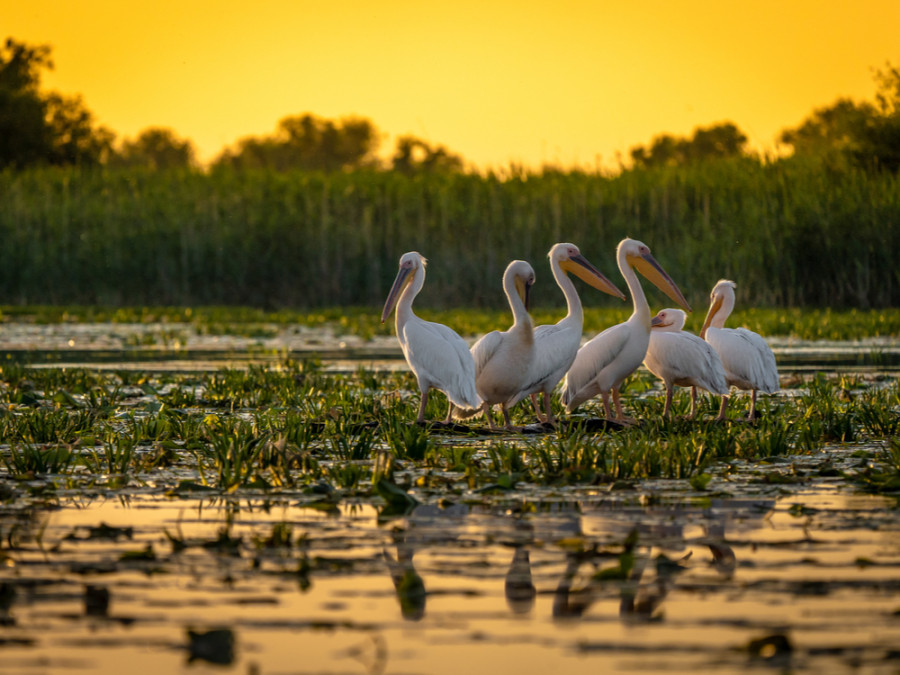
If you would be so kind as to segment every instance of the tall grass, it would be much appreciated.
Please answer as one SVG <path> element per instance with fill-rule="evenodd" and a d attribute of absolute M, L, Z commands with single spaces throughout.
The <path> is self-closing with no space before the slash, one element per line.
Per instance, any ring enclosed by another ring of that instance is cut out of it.
<path fill-rule="evenodd" d="M 422 307 L 503 307 L 500 278 L 510 258 L 530 259 L 538 271 L 535 306 L 562 304 L 543 259 L 554 241 L 574 241 L 600 269 L 616 280 L 614 247 L 626 235 L 644 240 L 697 308 L 704 306 L 710 289 L 721 276 L 738 281 L 741 305 L 889 307 L 900 303 L 900 283 L 892 256 L 900 247 L 900 182 L 896 176 L 849 171 L 834 174 L 818 166 L 786 161 L 765 165 L 746 159 L 681 168 L 630 171 L 615 175 L 551 172 L 507 178 L 473 175 L 404 176 L 388 172 L 319 173 L 140 171 L 53 169 L 0 173 L 0 297 L 10 304 L 189 305 L 238 304 L 266 308 L 382 305 L 401 253 L 415 248 L 431 259 Z M 613 306 L 613 299 L 591 293 L 585 305 Z"/>

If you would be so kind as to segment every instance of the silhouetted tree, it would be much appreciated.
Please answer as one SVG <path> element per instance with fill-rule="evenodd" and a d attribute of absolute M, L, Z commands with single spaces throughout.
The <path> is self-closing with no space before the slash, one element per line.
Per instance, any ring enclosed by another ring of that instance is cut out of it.
<path fill-rule="evenodd" d="M 408 135 L 397 138 L 395 153 L 392 158 L 392 169 L 399 172 L 409 174 L 420 172 L 460 172 L 463 168 L 463 161 L 460 156 L 452 153 L 443 146 L 433 146 L 420 139 Z"/>
<path fill-rule="evenodd" d="M 240 168 L 258 168 L 265 167 L 280 170 L 298 169 L 332 171 L 360 168 L 374 165 L 378 141 L 378 132 L 371 122 L 362 118 L 350 117 L 336 122 L 305 114 L 285 118 L 279 121 L 276 132 L 273 136 L 260 138 L 249 137 L 239 141 L 235 151 L 225 150 L 214 164 L 227 164 Z"/>
<path fill-rule="evenodd" d="M 795 156 L 820 158 L 831 162 L 845 160 L 867 169 L 877 169 L 897 172 L 900 168 L 900 70 L 887 63 L 884 69 L 875 71 L 876 89 L 875 103 L 863 102 L 858 103 L 846 98 L 839 99 L 832 105 L 817 109 L 797 128 L 783 130 L 779 137 L 780 141 L 791 146 Z"/>
<path fill-rule="evenodd" d="M 66 97 L 56 93 L 44 94 L 40 93 L 40 70 L 53 68 L 48 45 L 30 46 L 8 38 L 0 51 L 0 168 L 9 166 L 19 168 L 38 163 L 61 164 L 93 164 L 103 161 L 110 149 L 114 134 L 106 128 L 95 126 L 92 114 L 88 111 L 80 97 Z"/>
<path fill-rule="evenodd" d="M 869 103 L 857 103 L 843 97 L 830 106 L 815 109 L 811 115 L 797 128 L 783 130 L 779 138 L 781 142 L 791 146 L 795 155 L 823 155 L 835 152 L 841 153 L 856 149 L 860 140 L 860 134 L 875 113 L 875 107 Z"/>
<path fill-rule="evenodd" d="M 140 167 L 152 169 L 188 168 L 196 165 L 196 152 L 191 140 L 179 139 L 171 129 L 156 127 L 151 127 L 142 131 L 135 140 L 124 140 L 118 152 L 110 159 L 110 164 L 119 166 Z"/>
<path fill-rule="evenodd" d="M 665 134 L 656 137 L 648 150 L 641 146 L 632 147 L 630 154 L 635 166 L 649 167 L 654 166 L 671 166 L 684 165 L 696 161 L 739 156 L 743 154 L 747 138 L 733 123 L 727 122 L 705 128 L 696 128 L 692 138 L 677 138 L 671 135 Z"/>

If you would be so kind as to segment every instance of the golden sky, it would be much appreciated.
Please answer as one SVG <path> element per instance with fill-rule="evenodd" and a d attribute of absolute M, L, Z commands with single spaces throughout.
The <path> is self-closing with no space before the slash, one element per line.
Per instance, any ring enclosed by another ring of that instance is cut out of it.
<path fill-rule="evenodd" d="M 297 0 L 0 0 L 2 34 L 30 44 L 51 44 L 56 68 L 44 76 L 44 88 L 82 96 L 88 108 L 120 137 L 132 138 L 149 126 L 164 126 L 193 141 L 204 161 L 242 137 L 273 134 L 279 118 L 307 112 L 332 119 L 353 115 L 369 118 L 384 135 L 381 154 L 389 154 L 398 135 L 410 134 L 446 146 L 480 168 L 506 167 L 511 161 L 538 168 L 542 163 L 611 167 L 635 145 L 647 145 L 656 134 L 689 135 L 697 127 L 732 120 L 750 139 L 753 148 L 772 150 L 780 130 L 798 125 L 815 108 L 831 104 L 841 96 L 872 101 L 875 89 L 871 69 L 900 64 L 900 2 L 896 0 L 756 0 L 740 3 L 721 0 Z"/>

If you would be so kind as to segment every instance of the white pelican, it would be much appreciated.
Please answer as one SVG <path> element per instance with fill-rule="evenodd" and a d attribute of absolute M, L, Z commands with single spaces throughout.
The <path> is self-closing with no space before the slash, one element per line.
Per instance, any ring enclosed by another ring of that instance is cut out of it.
<path fill-rule="evenodd" d="M 573 363 L 566 376 L 562 401 L 567 412 L 571 412 L 581 404 L 599 393 L 602 397 L 606 416 L 611 417 L 609 397 L 611 391 L 616 408 L 616 420 L 623 421 L 624 415 L 619 398 L 619 388 L 624 379 L 638 368 L 643 360 L 649 343 L 651 324 L 650 309 L 634 268 L 683 308 L 690 312 L 690 307 L 680 290 L 651 254 L 648 246 L 634 239 L 623 239 L 617 248 L 617 263 L 632 296 L 634 311 L 627 321 L 608 328 L 588 342 L 579 350 Z"/>
<path fill-rule="evenodd" d="M 511 428 L 507 402 L 520 391 L 526 382 L 534 351 L 533 325 L 528 312 L 528 299 L 535 277 L 532 266 L 525 261 L 515 260 L 508 265 L 503 276 L 503 288 L 513 314 L 513 325 L 506 331 L 493 331 L 484 335 L 472 346 L 471 351 L 475 365 L 475 381 L 477 392 L 483 401 L 482 408 L 491 429 L 496 429 L 490 410 L 492 405 L 500 404 L 506 428 Z"/>
<path fill-rule="evenodd" d="M 424 285 L 426 260 L 420 253 L 412 251 L 402 255 L 399 264 L 399 270 L 386 301 L 381 318 L 383 324 L 396 305 L 396 329 L 397 337 L 407 362 L 417 379 L 421 395 L 417 423 L 422 424 L 425 420 L 425 410 L 430 389 L 435 388 L 445 393 L 450 401 L 450 411 L 455 406 L 462 408 L 479 408 L 481 404 L 475 385 L 475 365 L 467 343 L 455 332 L 443 324 L 426 321 L 415 315 L 412 308 L 413 300 Z M 449 410 L 446 422 L 450 423 L 451 415 Z"/>
<path fill-rule="evenodd" d="M 574 360 L 583 336 L 583 308 L 577 291 L 568 273 L 573 274 L 595 288 L 625 300 L 625 295 L 606 277 L 582 256 L 577 246 L 570 243 L 557 243 L 550 249 L 548 256 L 554 278 L 565 296 L 568 314 L 556 324 L 538 326 L 534 331 L 534 357 L 526 386 L 506 404 L 509 409 L 529 395 L 540 422 L 553 424 L 555 420 L 551 408 L 551 394 Z M 538 398 L 543 393 L 544 412 L 542 417 Z"/>
<path fill-rule="evenodd" d="M 745 328 L 729 329 L 723 326 L 734 307 L 736 283 L 724 279 L 717 282 L 710 295 L 711 303 L 700 334 L 718 352 L 726 372 L 726 379 L 729 386 L 752 391 L 748 420 L 754 419 L 757 390 L 769 394 L 779 390 L 779 378 L 774 354 L 764 339 L 756 333 Z M 723 396 L 718 420 L 724 420 L 728 399 L 728 394 Z"/>
<path fill-rule="evenodd" d="M 696 387 L 700 387 L 714 394 L 726 395 L 728 391 L 725 371 L 718 353 L 705 341 L 692 333 L 682 330 L 686 320 L 686 314 L 682 309 L 670 308 L 659 311 L 651 321 L 650 341 L 644 360 L 646 368 L 664 382 L 666 387 L 666 398 L 663 416 L 669 415 L 675 386 L 691 387 L 691 409 L 689 418 L 693 419 L 696 412 Z"/>

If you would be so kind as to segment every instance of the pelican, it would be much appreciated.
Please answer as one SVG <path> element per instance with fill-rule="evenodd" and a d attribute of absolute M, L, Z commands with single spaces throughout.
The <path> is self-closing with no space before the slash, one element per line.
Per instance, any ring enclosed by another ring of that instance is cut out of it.
<path fill-rule="evenodd" d="M 532 322 L 528 312 L 529 293 L 536 277 L 532 267 L 527 261 L 514 260 L 507 267 L 503 276 L 503 288 L 513 314 L 513 325 L 506 331 L 493 331 L 484 335 L 472 346 L 471 351 L 475 366 L 475 381 L 477 392 L 483 401 L 482 408 L 491 429 L 496 429 L 490 411 L 491 405 L 500 404 L 506 428 L 512 428 L 507 403 L 526 383 L 534 353 L 534 339 Z"/>
<path fill-rule="evenodd" d="M 568 273 L 573 274 L 595 288 L 625 300 L 625 295 L 606 277 L 582 256 L 577 246 L 570 243 L 557 243 L 549 250 L 548 257 L 554 278 L 565 297 L 568 311 L 565 317 L 555 324 L 538 326 L 534 331 L 534 357 L 526 385 L 506 404 L 509 409 L 529 395 L 539 422 L 553 424 L 555 420 L 551 409 L 551 394 L 574 360 L 583 336 L 583 308 L 577 291 Z M 544 411 L 542 416 L 538 399 L 542 393 Z"/>
<path fill-rule="evenodd" d="M 745 328 L 728 329 L 723 326 L 733 309 L 735 302 L 735 282 L 723 279 L 717 282 L 710 295 L 711 303 L 700 334 L 718 352 L 725 370 L 728 385 L 752 392 L 748 420 L 754 419 L 757 390 L 769 394 L 779 390 L 779 378 L 774 354 L 764 339 L 758 334 Z M 723 420 L 729 397 L 727 393 L 723 397 L 718 419 Z"/>
<path fill-rule="evenodd" d="M 426 321 L 415 315 L 412 308 L 413 301 L 424 285 L 426 260 L 420 253 L 411 250 L 401 256 L 397 275 L 385 303 L 381 319 L 383 324 L 396 305 L 396 329 L 397 337 L 407 362 L 417 379 L 421 396 L 417 419 L 418 424 L 425 423 L 425 412 L 429 391 L 434 388 L 444 392 L 450 401 L 450 408 L 445 422 L 449 423 L 454 405 L 460 408 L 478 408 L 482 405 L 475 386 L 475 365 L 467 344 L 457 333 L 443 324 Z"/>
<path fill-rule="evenodd" d="M 609 397 L 611 391 L 616 410 L 616 421 L 624 421 L 624 415 L 619 398 L 619 388 L 624 379 L 640 366 L 648 348 L 651 326 L 650 309 L 639 280 L 634 270 L 638 271 L 683 308 L 690 312 L 690 307 L 680 290 L 651 254 L 649 247 L 635 239 L 623 239 L 617 248 L 617 263 L 632 296 L 634 311 L 627 321 L 608 328 L 581 347 L 566 377 L 562 399 L 567 413 L 571 412 L 581 404 L 599 393 L 602 397 L 606 416 L 611 417 Z"/>
<path fill-rule="evenodd" d="M 686 314 L 682 309 L 670 308 L 659 311 L 651 321 L 650 341 L 644 360 L 646 368 L 664 382 L 666 387 L 666 399 L 663 415 L 667 417 L 670 411 L 675 386 L 691 387 L 691 409 L 689 418 L 693 419 L 696 412 L 696 390 L 698 386 L 714 394 L 724 395 L 728 393 L 725 372 L 719 355 L 707 342 L 693 334 L 682 330 L 686 320 Z"/>

